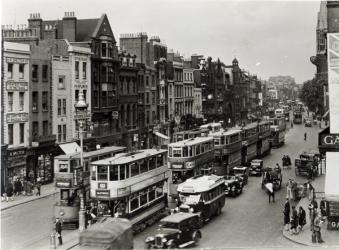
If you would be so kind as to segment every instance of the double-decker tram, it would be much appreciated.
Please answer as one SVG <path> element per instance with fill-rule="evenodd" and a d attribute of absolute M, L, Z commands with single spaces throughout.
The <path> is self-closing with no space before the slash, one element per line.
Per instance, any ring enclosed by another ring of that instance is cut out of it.
<path fill-rule="evenodd" d="M 299 111 L 294 111 L 293 116 L 293 123 L 296 124 L 302 124 L 302 113 Z"/>
<path fill-rule="evenodd" d="M 271 134 L 270 138 L 271 146 L 274 147 L 278 147 L 282 146 L 285 142 L 285 131 L 281 130 L 279 126 L 275 125 L 271 125 Z"/>
<path fill-rule="evenodd" d="M 271 127 L 272 126 L 278 126 L 280 131 L 285 131 L 286 129 L 286 122 L 284 117 L 274 117 L 269 119 Z"/>
<path fill-rule="evenodd" d="M 78 214 L 80 206 L 80 195 L 84 195 L 84 200 L 86 204 L 90 198 L 90 163 L 97 160 L 112 157 L 117 154 L 125 151 L 126 147 L 109 146 L 111 147 L 105 147 L 98 150 L 86 152 L 83 153 L 84 165 L 85 166 L 81 167 L 81 155 L 79 151 L 68 154 L 56 156 L 54 159 L 55 183 L 56 188 L 59 189 L 59 196 L 54 207 L 54 212 L 56 217 L 61 217 L 63 221 L 63 228 L 76 228 L 79 220 Z"/>
<path fill-rule="evenodd" d="M 198 138 L 191 139 L 169 144 L 168 149 L 168 168 L 170 169 L 169 186 L 169 196 L 174 199 L 177 198 L 177 190 L 178 184 L 182 183 L 187 179 L 204 173 L 212 171 L 213 164 L 214 158 L 214 141 L 212 137 L 196 137 Z"/>
<path fill-rule="evenodd" d="M 116 216 L 129 219 L 132 223 L 134 232 L 139 232 L 145 229 L 147 225 L 150 225 L 162 217 L 166 202 L 166 180 L 168 179 L 167 158 L 167 150 L 155 149 L 147 149 L 134 152 L 118 154 L 114 157 L 96 161 L 91 163 L 91 198 L 95 200 L 98 204 L 98 216 Z"/>
<path fill-rule="evenodd" d="M 206 129 L 210 131 L 211 132 L 217 132 L 221 130 L 222 130 L 222 124 L 218 122 L 214 122 L 212 123 L 205 124 L 201 126 L 200 125 L 200 129 L 204 129 L 204 130 Z"/>
<path fill-rule="evenodd" d="M 204 223 L 204 222 L 210 220 L 214 216 L 220 215 L 221 211 L 225 204 L 225 180 L 223 176 L 212 175 L 199 176 L 188 179 L 183 183 L 179 184 L 178 189 L 179 196 L 179 200 L 181 205 L 179 209 L 182 212 L 192 212 L 200 214 L 199 215 L 201 227 Z"/>
<path fill-rule="evenodd" d="M 242 128 L 241 136 L 242 135 L 242 157 L 241 164 L 244 165 L 248 165 L 251 161 L 251 160 L 256 158 L 257 156 L 257 149 L 258 135 L 258 131 L 257 127 L 258 127 L 257 123 L 251 123 Z"/>
<path fill-rule="evenodd" d="M 235 129 L 224 132 L 221 131 L 209 134 L 210 137 L 213 137 L 214 141 L 214 152 L 215 158 L 214 162 L 213 167 L 215 174 L 220 175 L 228 175 L 231 170 L 236 166 L 240 165 L 241 161 L 242 144 L 241 131 Z"/>
<path fill-rule="evenodd" d="M 270 139 L 271 133 L 270 125 L 269 121 L 260 121 L 262 122 L 258 123 L 258 134 L 257 151 L 257 155 L 259 158 L 264 156 L 270 153 L 271 149 Z"/>
<path fill-rule="evenodd" d="M 208 135 L 209 131 L 207 128 L 203 129 L 200 128 L 196 129 L 190 130 L 175 132 L 173 135 L 173 142 L 184 141 L 182 140 L 192 139 L 198 137 L 203 137 Z"/>

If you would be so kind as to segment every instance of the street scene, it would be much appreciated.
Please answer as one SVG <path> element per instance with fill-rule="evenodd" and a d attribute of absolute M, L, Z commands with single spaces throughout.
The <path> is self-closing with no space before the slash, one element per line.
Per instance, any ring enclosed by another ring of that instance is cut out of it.
<path fill-rule="evenodd" d="M 95 4 L 87 0 L 77 2 L 32 0 L 34 8 L 27 2 L 5 0 L 2 7 L 1 74 L 1 197 L 0 212 L 2 249 L 164 249 L 169 248 L 206 249 L 339 248 L 339 116 L 337 98 L 339 91 L 339 1 L 288 2 L 238 1 L 181 1 L 161 0 L 162 5 L 151 1 L 99 1 Z M 309 15 L 300 21 L 302 11 Z"/>

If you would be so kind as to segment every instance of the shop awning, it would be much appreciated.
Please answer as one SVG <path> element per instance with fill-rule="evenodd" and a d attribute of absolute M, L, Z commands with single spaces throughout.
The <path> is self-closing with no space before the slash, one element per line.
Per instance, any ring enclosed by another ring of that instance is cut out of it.
<path fill-rule="evenodd" d="M 153 132 L 154 134 L 164 139 L 169 140 L 169 137 L 161 133 L 157 132 Z"/>
<path fill-rule="evenodd" d="M 322 118 L 326 118 L 324 117 L 328 116 L 329 112 L 329 110 L 326 112 L 325 113 L 322 117 Z"/>
<path fill-rule="evenodd" d="M 81 148 L 80 147 L 76 142 L 72 142 L 72 143 L 59 144 L 59 146 L 66 155 L 69 154 L 73 154 L 77 152 L 81 152 Z"/>

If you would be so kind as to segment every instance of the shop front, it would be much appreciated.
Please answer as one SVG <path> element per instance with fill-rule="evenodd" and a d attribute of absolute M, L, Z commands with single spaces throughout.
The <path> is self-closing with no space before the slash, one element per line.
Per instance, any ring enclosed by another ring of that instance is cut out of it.
<path fill-rule="evenodd" d="M 7 151 L 8 166 L 7 171 L 8 169 L 7 175 L 8 173 L 8 181 L 12 183 L 18 178 L 23 179 L 25 178 L 27 173 L 26 170 L 27 163 L 26 160 L 26 150 L 28 150 L 24 147 L 18 147 L 14 148 L 8 148 Z"/>
<path fill-rule="evenodd" d="M 7 146 L 6 144 L 2 144 L 1 147 L 1 166 L 0 164 L 1 170 L 1 197 L 4 192 L 5 192 L 5 188 L 8 182 L 8 169 L 7 150 Z"/>

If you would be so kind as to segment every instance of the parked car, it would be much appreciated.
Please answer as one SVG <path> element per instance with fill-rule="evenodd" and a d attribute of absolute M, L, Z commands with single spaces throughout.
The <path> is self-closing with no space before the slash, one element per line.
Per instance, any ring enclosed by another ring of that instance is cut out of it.
<path fill-rule="evenodd" d="M 243 189 L 243 186 L 241 181 L 238 179 L 241 179 L 235 176 L 231 176 L 227 175 L 225 177 L 225 192 L 226 196 L 230 196 L 234 197 L 241 194 Z"/>
<path fill-rule="evenodd" d="M 305 121 L 305 127 L 312 127 L 312 121 L 307 119 Z"/>
<path fill-rule="evenodd" d="M 234 167 L 232 173 L 233 171 L 233 175 L 240 177 L 241 181 L 242 179 L 243 185 L 247 185 L 248 181 L 249 172 L 249 168 L 244 166 L 240 166 L 238 167 Z"/>
<path fill-rule="evenodd" d="M 249 175 L 261 176 L 262 174 L 263 164 L 263 160 L 259 159 L 255 159 L 251 161 L 251 164 L 249 168 Z"/>
<path fill-rule="evenodd" d="M 163 249 L 168 248 L 183 248 L 188 246 L 197 245 L 202 236 L 201 231 L 197 228 L 199 228 L 198 221 L 199 223 L 199 219 L 198 214 L 178 212 L 170 215 L 164 218 L 160 222 L 159 227 L 154 235 L 146 238 L 145 242 L 148 249 L 153 248 L 159 248 Z"/>

